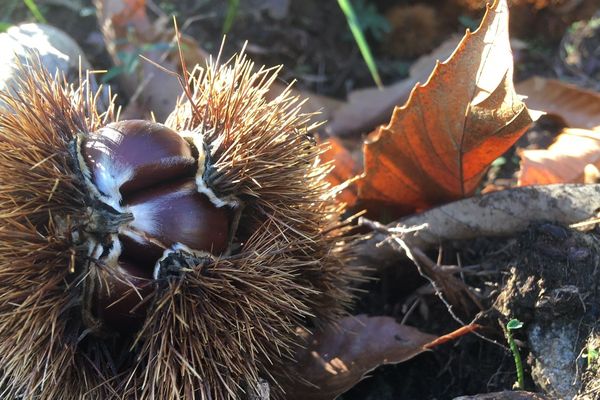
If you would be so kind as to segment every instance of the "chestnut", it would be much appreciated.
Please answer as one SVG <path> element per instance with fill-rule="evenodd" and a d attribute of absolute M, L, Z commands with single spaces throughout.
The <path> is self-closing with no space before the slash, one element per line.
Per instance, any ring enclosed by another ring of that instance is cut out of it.
<path fill-rule="evenodd" d="M 142 268 L 137 264 L 125 261 L 119 261 L 117 269 L 117 275 L 113 275 L 106 283 L 106 286 L 99 288 L 95 300 L 93 311 L 96 315 L 105 325 L 124 333 L 132 334 L 136 332 L 143 323 L 145 315 L 144 304 L 141 302 L 146 300 L 153 293 L 152 282 L 152 274 Z"/>
<path fill-rule="evenodd" d="M 136 191 L 182 176 L 194 176 L 196 168 L 196 162 L 189 144 L 174 131 L 160 124 L 142 120 L 127 120 L 110 124 L 87 137 L 83 149 L 83 155 L 92 173 L 92 180 L 100 192 L 108 196 L 126 196 Z"/>
<path fill-rule="evenodd" d="M 122 218 L 118 230 L 118 253 L 108 266 L 115 273 L 108 280 L 107 285 L 98 289 L 93 311 L 103 324 L 121 332 L 135 332 L 142 325 L 148 302 L 144 298 L 152 294 L 153 280 L 158 278 L 159 260 L 171 253 L 182 248 L 194 253 L 208 254 L 214 257 L 224 254 L 229 248 L 232 210 L 225 206 L 218 207 L 205 194 L 200 192 L 196 183 L 198 168 L 197 156 L 198 150 L 178 133 L 158 123 L 138 120 L 128 120 L 110 124 L 87 136 L 81 145 L 81 156 L 87 169 L 84 173 L 101 196 L 101 200 L 114 209 L 116 213 L 130 214 L 132 218 Z"/>

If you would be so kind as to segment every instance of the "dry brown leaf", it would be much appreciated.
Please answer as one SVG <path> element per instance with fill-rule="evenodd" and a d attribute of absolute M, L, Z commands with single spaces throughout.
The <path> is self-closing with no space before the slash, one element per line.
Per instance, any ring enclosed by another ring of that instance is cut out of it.
<path fill-rule="evenodd" d="M 600 127 L 600 94 L 561 81 L 539 77 L 533 77 L 516 85 L 516 92 L 525 97 L 524 101 L 528 108 L 542 111 L 559 116 L 565 121 L 566 125 L 570 127 L 591 129 L 595 127 Z"/>
<path fill-rule="evenodd" d="M 595 217 L 600 207 L 600 184 L 557 184 L 542 186 L 529 186 L 503 190 L 450 203 L 400 220 L 385 227 L 398 236 L 410 247 L 416 247 L 424 250 L 438 246 L 443 242 L 453 240 L 467 240 L 479 237 L 508 236 L 524 230 L 533 222 L 548 221 L 569 225 Z M 397 259 L 399 254 L 394 246 L 389 246 L 390 237 L 389 233 L 380 231 L 356 246 L 362 265 L 375 265 Z M 420 227 L 411 231 L 410 227 Z"/>
<path fill-rule="evenodd" d="M 457 339 L 480 328 L 475 324 L 462 327 L 446 335 L 438 337 L 424 333 L 412 327 L 399 324 L 391 317 L 358 315 L 344 318 L 314 335 L 305 331 L 300 333 L 306 347 L 300 349 L 296 356 L 297 364 L 295 368 L 296 374 L 283 381 L 283 388 L 286 392 L 288 400 L 332 400 L 352 387 L 364 378 L 366 374 L 381 365 L 394 364 L 406 361 L 427 350 Z"/>
<path fill-rule="evenodd" d="M 423 347 L 437 337 L 424 333 L 412 327 L 398 324 L 392 317 L 371 317 L 360 315 L 344 318 L 339 321 L 337 327 L 329 327 L 314 336 L 304 333 L 307 348 L 300 350 L 298 355 L 297 375 L 283 385 L 288 400 L 332 400 L 352 387 L 362 379 L 366 373 L 381 365 L 403 362 L 427 350 Z M 311 384 L 302 382 L 302 378 Z"/>
<path fill-rule="evenodd" d="M 522 135 L 531 121 L 527 110 L 514 91 L 512 80 L 513 64 L 508 33 L 508 10 L 506 0 L 500 0 L 488 9 L 478 30 L 473 33 L 468 32 L 448 61 L 437 65 L 427 83 L 415 87 L 406 106 L 396 108 L 388 126 L 379 129 L 375 138 L 364 145 L 365 177 L 359 181 L 359 197 L 371 203 L 392 204 L 408 213 L 473 194 L 487 167 Z"/>
<path fill-rule="evenodd" d="M 448 39 L 430 54 L 421 58 L 411 66 L 409 77 L 390 86 L 380 89 L 376 88 L 360 89 L 349 94 L 347 103 L 341 105 L 333 111 L 329 122 L 325 128 L 328 134 L 334 136 L 345 136 L 369 132 L 379 125 L 388 121 L 395 107 L 405 103 L 415 84 L 426 80 L 438 61 L 447 59 L 453 52 L 460 40 L 459 36 L 453 36 Z"/>
<path fill-rule="evenodd" d="M 565 129 L 548 149 L 536 150 L 524 150 L 520 151 L 521 163 L 521 169 L 518 186 L 560 183 L 584 183 L 584 173 L 585 167 L 590 164 L 600 167 L 600 130 Z"/>

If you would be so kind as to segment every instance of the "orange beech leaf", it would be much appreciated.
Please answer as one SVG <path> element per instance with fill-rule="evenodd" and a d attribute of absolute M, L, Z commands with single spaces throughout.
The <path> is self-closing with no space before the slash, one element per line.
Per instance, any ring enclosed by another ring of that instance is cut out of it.
<path fill-rule="evenodd" d="M 392 205 L 408 213 L 467 196 L 473 193 L 490 163 L 507 150 L 524 132 L 531 122 L 527 109 L 515 93 L 512 81 L 513 64 L 508 32 L 508 10 L 506 0 L 500 0 L 488 7 L 480 27 L 474 32 L 467 32 L 453 54 L 446 62 L 437 64 L 426 84 L 415 86 L 406 104 L 395 109 L 389 125 L 379 128 L 373 139 L 366 141 L 364 147 L 365 177 L 359 181 L 359 197 L 366 201 Z"/>
<path fill-rule="evenodd" d="M 520 152 L 521 160 L 521 169 L 518 185 L 522 186 L 538 184 L 569 183 L 584 183 L 584 170 L 589 163 L 600 168 L 600 130 L 565 129 L 548 149 L 540 150 L 524 150 Z"/>
<path fill-rule="evenodd" d="M 584 89 L 577 86 L 556 80 L 539 77 L 533 77 L 516 85 L 516 89 L 519 95 L 525 96 L 524 101 L 528 108 L 532 110 L 538 110 L 561 117 L 567 126 L 575 128 L 582 128 L 591 129 L 596 127 L 600 127 L 600 94 L 593 91 Z"/>
<path fill-rule="evenodd" d="M 335 326 L 329 326 L 322 331 L 312 335 L 307 332 L 301 332 L 307 347 L 299 350 L 296 358 L 298 363 L 295 369 L 297 373 L 281 383 L 288 400 L 331 400 L 353 387 L 370 371 L 381 365 L 404 362 L 427 350 L 424 346 L 434 340 L 436 336 L 424 333 L 415 328 L 397 323 L 393 318 L 388 317 L 360 315 L 342 318 Z"/>

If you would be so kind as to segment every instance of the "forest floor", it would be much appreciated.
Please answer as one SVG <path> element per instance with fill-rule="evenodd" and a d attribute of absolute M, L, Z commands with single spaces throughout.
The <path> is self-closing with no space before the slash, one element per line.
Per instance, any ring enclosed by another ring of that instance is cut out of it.
<path fill-rule="evenodd" d="M 525 389 L 535 391 L 542 389 L 533 378 L 541 366 L 532 361 L 531 353 L 551 354 L 551 350 L 524 344 L 535 335 L 543 342 L 557 330 L 577 327 L 566 336 L 578 335 L 579 329 L 594 330 L 599 317 L 598 264 L 600 257 L 600 237 L 597 229 L 581 232 L 549 223 L 541 223 L 509 238 L 481 238 L 464 242 L 446 243 L 428 255 L 440 265 L 461 266 L 460 280 L 465 286 L 455 294 L 459 301 L 450 310 L 408 258 L 400 258 L 395 263 L 373 272 L 377 279 L 365 285 L 352 314 L 388 315 L 424 331 L 441 335 L 470 322 L 486 326 L 477 336 L 469 335 L 400 364 L 381 367 L 343 396 L 344 400 L 443 399 L 512 389 L 516 379 L 515 365 L 502 328 L 508 314 L 518 317 L 528 328 L 514 333 L 522 347 L 526 375 Z M 373 87 L 373 81 L 336 1 L 253 0 L 242 3 L 224 46 L 224 56 L 230 56 L 245 46 L 247 54 L 259 65 L 284 65 L 280 78 L 284 82 L 296 81 L 296 89 L 342 100 L 357 89 Z M 408 77 L 411 65 L 432 51 L 449 36 L 477 26 L 484 10 L 465 0 L 448 1 L 439 7 L 435 1 L 404 1 L 363 0 L 355 2 L 384 84 L 389 85 Z M 589 10 L 567 16 L 554 10 L 551 2 L 540 1 L 537 8 L 523 6 L 514 10 L 512 39 L 516 84 L 534 75 L 565 80 L 593 88 L 600 80 L 600 65 L 585 55 L 599 48 L 600 32 L 594 36 L 577 24 L 577 18 L 591 17 Z M 94 67 L 111 71 L 114 67 L 90 1 L 68 2 L 55 0 L 44 2 L 43 13 L 49 24 L 60 27 L 77 41 Z M 154 16 L 176 15 L 183 33 L 192 37 L 208 52 L 215 53 L 220 47 L 227 2 L 206 0 L 148 2 Z M 515 186 L 520 149 L 546 149 L 565 125 L 559 119 L 540 119 L 488 172 L 480 189 Z M 28 19 L 27 10 L 18 5 L 11 10 L 12 22 Z M 345 139 L 358 143 L 363 137 L 359 134 Z M 543 292 L 532 287 L 534 282 L 543 282 Z M 125 94 L 119 101 L 125 106 L 128 100 Z"/>

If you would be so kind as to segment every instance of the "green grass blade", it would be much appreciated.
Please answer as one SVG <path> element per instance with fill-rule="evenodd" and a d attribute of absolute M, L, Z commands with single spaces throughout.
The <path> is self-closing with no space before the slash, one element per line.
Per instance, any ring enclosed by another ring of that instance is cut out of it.
<path fill-rule="evenodd" d="M 349 0 L 338 0 L 338 4 L 344 13 L 348 22 L 349 27 L 360 50 L 364 60 L 376 84 L 379 88 L 383 87 L 382 82 L 373 57 L 371 51 L 358 22 L 355 12 Z"/>
<path fill-rule="evenodd" d="M 240 0 L 228 0 L 227 12 L 223 26 L 223 34 L 227 34 L 230 30 L 233 25 L 236 16 L 239 8 Z"/>
<path fill-rule="evenodd" d="M 37 5 L 34 0 L 23 0 L 25 5 L 26 5 L 29 10 L 33 15 L 37 22 L 43 23 L 47 23 L 47 21 L 40 11 Z"/>

